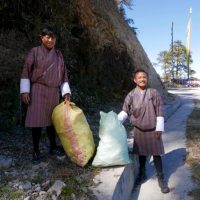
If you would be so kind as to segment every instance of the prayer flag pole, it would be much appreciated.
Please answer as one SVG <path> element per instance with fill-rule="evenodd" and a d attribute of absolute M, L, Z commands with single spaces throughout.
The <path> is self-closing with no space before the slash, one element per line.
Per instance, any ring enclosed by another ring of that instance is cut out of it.
<path fill-rule="evenodd" d="M 189 13 L 189 18 L 187 28 L 187 40 L 186 51 L 187 61 L 188 79 L 189 81 L 190 75 L 190 65 L 189 67 L 190 63 L 190 44 L 191 30 L 191 20 L 192 8 L 190 8 Z"/>

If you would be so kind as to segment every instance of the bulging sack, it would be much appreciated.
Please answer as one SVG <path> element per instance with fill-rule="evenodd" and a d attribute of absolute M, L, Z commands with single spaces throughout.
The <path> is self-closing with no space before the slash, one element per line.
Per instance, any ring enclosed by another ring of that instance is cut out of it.
<path fill-rule="evenodd" d="M 75 105 L 74 103 L 70 102 L 66 101 L 68 102 L 63 102 L 54 108 L 52 115 L 52 120 L 56 131 L 60 139 L 64 149 L 66 153 L 70 158 L 73 162 L 80 166 L 85 166 L 93 155 L 94 154 L 95 146 L 92 133 L 84 114 L 82 110 Z"/>
<path fill-rule="evenodd" d="M 129 160 L 128 148 L 126 131 L 124 127 L 119 121 L 117 115 L 117 114 L 112 111 L 108 112 L 110 113 L 105 113 L 101 111 L 100 114 L 101 117 L 100 122 L 99 135 L 100 139 L 99 144 L 97 148 L 97 152 L 95 157 L 92 163 L 93 166 L 102 167 L 119 165 L 123 165 L 131 163 L 130 158 Z"/>

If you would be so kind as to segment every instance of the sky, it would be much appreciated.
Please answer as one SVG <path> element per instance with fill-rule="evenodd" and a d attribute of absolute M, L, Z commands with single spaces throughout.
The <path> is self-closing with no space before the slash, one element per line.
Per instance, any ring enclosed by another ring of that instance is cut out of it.
<path fill-rule="evenodd" d="M 169 50 L 171 42 L 171 33 L 172 21 L 173 23 L 173 37 L 174 41 L 181 40 L 182 44 L 186 46 L 187 38 L 187 26 L 189 18 L 189 11 L 191 7 L 192 9 L 191 20 L 192 24 L 191 29 L 190 50 L 192 55 L 193 63 L 189 66 L 197 72 L 194 76 L 200 78 L 200 19 L 200 0 L 133 0 L 133 4 L 130 9 L 126 7 L 126 17 L 134 20 L 134 24 L 133 26 L 137 28 L 137 36 L 140 42 L 152 63 L 158 63 L 157 59 L 160 52 L 165 50 Z M 154 65 L 156 72 L 162 75 L 163 71 L 162 71 L 161 67 Z"/>

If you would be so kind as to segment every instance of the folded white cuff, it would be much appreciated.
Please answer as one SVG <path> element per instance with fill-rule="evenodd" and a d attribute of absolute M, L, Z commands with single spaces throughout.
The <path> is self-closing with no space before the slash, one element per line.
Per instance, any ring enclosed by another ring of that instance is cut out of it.
<path fill-rule="evenodd" d="M 20 79 L 20 94 L 23 93 L 30 93 L 30 80 L 28 79 Z"/>
<path fill-rule="evenodd" d="M 160 116 L 158 116 L 157 119 L 156 127 L 156 131 L 160 131 L 164 132 L 164 117 Z"/>
<path fill-rule="evenodd" d="M 118 115 L 118 120 L 122 123 L 128 118 L 128 114 L 124 111 L 121 111 Z"/>
<path fill-rule="evenodd" d="M 71 92 L 68 82 L 64 82 L 61 86 L 61 90 L 62 96 L 63 96 L 68 93 L 71 94 Z"/>

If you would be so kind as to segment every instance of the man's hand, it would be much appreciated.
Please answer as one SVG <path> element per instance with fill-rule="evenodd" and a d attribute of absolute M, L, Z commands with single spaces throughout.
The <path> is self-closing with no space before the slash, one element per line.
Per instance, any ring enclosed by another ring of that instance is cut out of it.
<path fill-rule="evenodd" d="M 71 97 L 70 93 L 68 93 L 64 95 L 64 100 L 66 101 L 70 101 L 70 97 Z"/>
<path fill-rule="evenodd" d="M 156 138 L 159 139 L 160 139 L 161 135 L 162 135 L 162 131 L 156 131 L 155 134 L 156 134 Z"/>
<path fill-rule="evenodd" d="M 22 93 L 21 96 L 22 102 L 28 105 L 30 102 L 30 94 L 28 93 Z"/>

